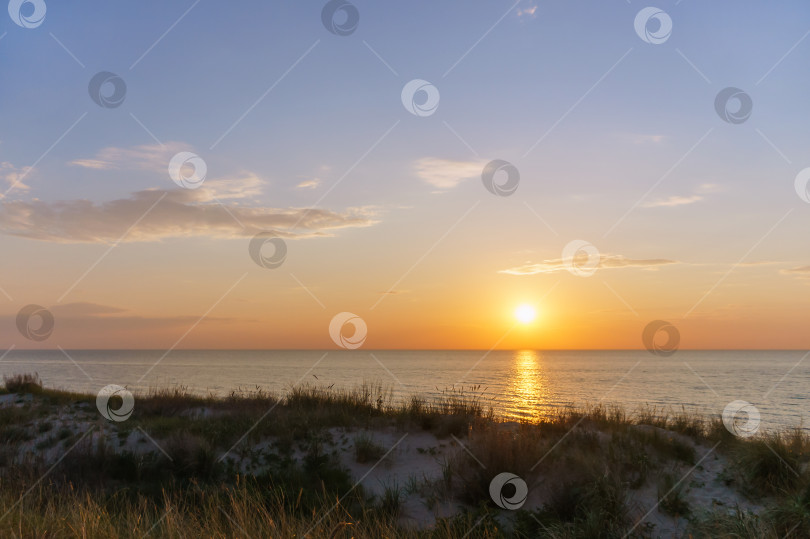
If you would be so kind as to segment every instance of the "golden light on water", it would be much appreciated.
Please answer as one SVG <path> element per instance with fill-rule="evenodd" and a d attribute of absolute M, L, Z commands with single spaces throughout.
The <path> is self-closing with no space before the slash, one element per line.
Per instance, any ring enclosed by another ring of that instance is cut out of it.
<path fill-rule="evenodd" d="M 530 409 L 528 413 L 518 414 L 521 418 L 536 420 L 546 416 L 545 410 L 551 400 L 551 393 L 543 366 L 543 360 L 542 353 L 532 350 L 520 350 L 514 352 L 514 356 L 509 391 L 505 394 L 509 395 L 510 405 L 511 410 Z"/>
<path fill-rule="evenodd" d="M 514 314 L 517 320 L 523 324 L 527 324 L 533 321 L 536 317 L 536 311 L 534 307 L 530 305 L 526 304 L 522 304 L 516 308 Z"/>

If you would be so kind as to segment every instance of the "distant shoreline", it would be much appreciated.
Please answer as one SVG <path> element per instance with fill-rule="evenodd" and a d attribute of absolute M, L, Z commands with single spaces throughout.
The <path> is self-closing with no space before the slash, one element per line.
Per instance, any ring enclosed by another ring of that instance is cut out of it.
<path fill-rule="evenodd" d="M 542 348 L 498 348 L 492 349 L 476 348 L 362 348 L 367 352 L 385 351 L 422 352 L 451 352 L 455 351 L 472 352 L 489 352 L 493 351 L 506 352 L 515 352 L 525 350 L 540 352 L 646 352 L 645 348 L 586 348 L 580 349 L 568 348 L 564 349 Z M 175 351 L 192 352 L 225 352 L 229 351 L 240 352 L 293 352 L 297 351 L 306 352 L 352 353 L 352 350 L 329 348 L 176 348 Z M 695 352 L 806 352 L 807 348 L 696 348 L 680 347 L 678 351 Z M 110 352 L 130 351 L 137 352 L 166 352 L 165 348 L 62 348 L 67 351 L 87 351 Z M 28 352 L 59 351 L 59 348 L 33 348 L 15 347 L 14 352 Z"/>

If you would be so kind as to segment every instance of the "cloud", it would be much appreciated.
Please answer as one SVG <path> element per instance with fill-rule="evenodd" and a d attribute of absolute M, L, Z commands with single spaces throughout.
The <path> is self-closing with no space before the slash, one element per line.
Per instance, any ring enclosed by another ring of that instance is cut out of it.
<path fill-rule="evenodd" d="M 784 264 L 784 262 L 768 260 L 761 261 L 743 262 L 737 263 L 736 266 L 741 267 L 754 267 L 771 265 Z"/>
<path fill-rule="evenodd" d="M 74 303 L 59 304 L 51 306 L 50 309 L 56 316 L 66 315 L 67 316 L 100 316 L 125 312 L 125 309 L 88 302 L 72 302 Z"/>
<path fill-rule="evenodd" d="M 115 168 L 111 162 L 99 159 L 78 159 L 70 162 L 67 164 L 74 166 L 79 166 L 85 168 L 100 170 Z"/>
<path fill-rule="evenodd" d="M 677 261 L 665 259 L 631 259 L 621 255 L 603 254 L 600 258 L 600 262 L 598 268 L 627 268 L 656 269 L 661 265 L 677 264 Z M 520 266 L 497 271 L 500 273 L 514 275 L 531 275 L 567 271 L 566 259 L 552 259 L 537 263 L 527 263 Z"/>
<path fill-rule="evenodd" d="M 320 185 L 321 181 L 319 178 L 312 178 L 301 181 L 295 186 L 300 189 L 315 189 Z"/>
<path fill-rule="evenodd" d="M 783 273 L 793 273 L 810 274 L 810 266 L 801 266 L 803 267 L 799 267 L 788 269 L 782 270 Z"/>
<path fill-rule="evenodd" d="M 204 184 L 195 190 L 189 191 L 183 190 L 185 192 L 193 193 L 198 202 L 208 202 L 225 200 L 242 199 L 252 198 L 261 194 L 264 182 L 255 174 L 250 172 L 243 172 L 241 176 L 216 180 L 205 180 Z"/>
<path fill-rule="evenodd" d="M 717 184 L 709 183 L 704 183 L 699 186 L 695 191 L 701 194 L 709 194 L 721 192 L 724 190 L 723 186 Z"/>
<path fill-rule="evenodd" d="M 63 304 L 57 304 L 47 307 L 61 324 L 65 320 L 97 322 L 101 320 L 124 322 L 131 322 L 137 320 L 147 323 L 152 322 L 156 326 L 161 322 L 170 321 L 174 324 L 181 325 L 195 322 L 199 320 L 198 316 L 144 317 L 132 314 L 128 309 L 102 304 L 87 302 L 75 302 Z M 228 318 L 207 316 L 206 321 L 227 321 L 236 319 Z"/>
<path fill-rule="evenodd" d="M 381 291 L 377 293 L 380 295 L 396 295 L 405 294 L 409 293 L 409 290 L 390 290 L 386 291 Z"/>
<path fill-rule="evenodd" d="M 87 242 L 116 242 L 126 233 L 123 241 L 132 242 L 158 241 L 165 238 L 201 236 L 217 238 L 232 238 L 250 236 L 261 230 L 273 231 L 280 236 L 289 238 L 325 236 L 340 228 L 369 226 L 376 223 L 373 210 L 368 208 L 352 208 L 339 212 L 322 209 L 260 207 L 239 205 L 238 200 L 260 194 L 261 180 L 251 173 L 239 177 L 206 182 L 203 186 L 195 190 L 175 189 L 171 190 L 151 189 L 134 192 L 129 197 L 98 203 L 85 199 L 51 202 L 37 200 L 0 202 L 0 233 L 38 240 L 66 243 Z"/>
<path fill-rule="evenodd" d="M 780 270 L 780 273 L 788 275 L 792 275 L 799 278 L 806 279 L 810 279 L 810 266 L 802 266 L 788 269 L 784 269 Z"/>
<path fill-rule="evenodd" d="M 27 176 L 31 169 L 31 167 L 17 167 L 8 162 L 0 162 L 0 180 L 5 182 L 9 185 L 8 190 L 12 189 L 27 190 L 31 187 L 25 184 L 21 181 Z"/>
<path fill-rule="evenodd" d="M 95 346 L 111 348 L 134 348 L 143 345 L 145 335 L 149 335 L 150 346 L 157 348 L 169 347 L 177 342 L 177 335 L 190 328 L 196 327 L 195 335 L 191 339 L 204 335 L 225 325 L 238 324 L 239 328 L 252 320 L 239 319 L 228 317 L 206 316 L 201 321 L 198 313 L 187 315 L 140 315 L 129 310 L 112 306 L 93 303 L 70 303 L 62 305 L 47 306 L 55 318 L 54 334 L 48 343 L 57 342 L 67 348 L 83 348 L 90 342 Z M 24 348 L 27 343 L 21 343 L 18 334 L 11 333 L 15 325 L 16 314 L 0 315 L 0 337 L 9 342 L 18 342 Z"/>
<path fill-rule="evenodd" d="M 703 183 L 696 188 L 693 195 L 686 196 L 674 195 L 667 198 L 648 202 L 641 206 L 649 208 L 658 207 L 672 207 L 693 204 L 701 201 L 705 199 L 704 195 L 722 192 L 723 190 L 721 185 L 710 183 Z"/>
<path fill-rule="evenodd" d="M 123 170 L 140 169 L 154 171 L 166 171 L 170 160 L 177 153 L 183 151 L 191 151 L 191 147 L 187 144 L 180 142 L 172 141 L 165 144 L 141 145 L 130 148 L 108 147 L 101 150 L 92 158 L 78 159 L 69 162 L 69 165 L 98 170 Z"/>
<path fill-rule="evenodd" d="M 648 202 L 642 205 L 649 208 L 656 207 L 671 207 L 692 204 L 703 200 L 705 198 L 701 195 L 683 196 L 675 196 L 671 196 L 665 199 L 661 199 Z"/>
<path fill-rule="evenodd" d="M 517 13 L 518 17 L 522 17 L 526 16 L 534 18 L 538 7 L 536 4 L 533 4 L 528 7 L 524 8 L 518 8 Z"/>
<path fill-rule="evenodd" d="M 414 165 L 414 169 L 417 175 L 425 182 L 439 189 L 445 190 L 453 188 L 465 180 L 480 177 L 483 169 L 486 163 L 482 161 L 458 161 L 429 157 L 418 159 Z"/>

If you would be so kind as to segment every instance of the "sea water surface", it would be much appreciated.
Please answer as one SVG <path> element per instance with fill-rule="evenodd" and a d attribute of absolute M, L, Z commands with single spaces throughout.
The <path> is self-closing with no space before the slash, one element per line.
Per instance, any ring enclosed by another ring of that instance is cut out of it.
<path fill-rule="evenodd" d="M 396 401 L 415 394 L 430 398 L 451 387 L 479 394 L 501 415 L 511 419 L 538 419 L 566 407 L 598 403 L 623 405 L 630 412 L 644 406 L 719 415 L 731 400 L 749 401 L 760 411 L 763 430 L 810 425 L 810 358 L 805 351 L 679 351 L 666 359 L 643 351 L 397 351 L 389 350 L 317 351 L 265 350 L 261 351 L 189 350 L 164 351 L 100 350 L 11 351 L 0 362 L 0 375 L 37 371 L 47 387 L 94 393 L 110 383 L 124 386 L 136 393 L 153 388 L 180 385 L 195 393 L 225 395 L 236 389 L 251 390 L 259 387 L 282 395 L 294 385 L 305 383 L 348 388 L 356 387 L 364 381 L 389 387 Z"/>

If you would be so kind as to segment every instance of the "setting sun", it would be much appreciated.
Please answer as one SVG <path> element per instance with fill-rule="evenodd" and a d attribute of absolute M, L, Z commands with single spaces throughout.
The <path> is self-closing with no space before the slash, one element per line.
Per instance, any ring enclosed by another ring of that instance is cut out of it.
<path fill-rule="evenodd" d="M 523 324 L 529 323 L 535 319 L 536 315 L 535 309 L 530 305 L 525 304 L 518 306 L 514 313 L 517 320 Z"/>

